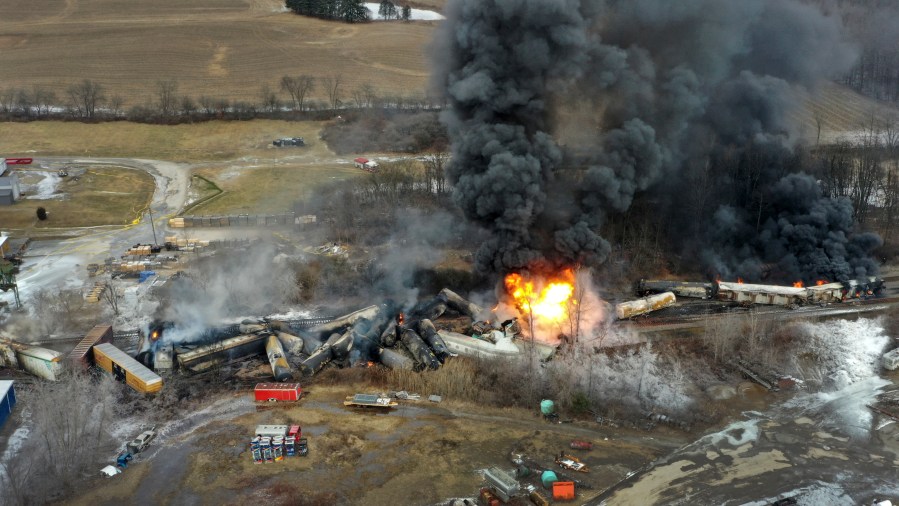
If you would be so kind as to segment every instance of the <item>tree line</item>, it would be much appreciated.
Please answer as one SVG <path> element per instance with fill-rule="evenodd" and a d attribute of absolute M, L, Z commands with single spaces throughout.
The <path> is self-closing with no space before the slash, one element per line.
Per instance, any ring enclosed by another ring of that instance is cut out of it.
<path fill-rule="evenodd" d="M 444 105 L 443 101 L 430 97 L 380 93 L 368 82 L 349 91 L 340 75 L 317 78 L 309 75 L 288 76 L 284 75 L 275 87 L 269 84 L 261 84 L 257 100 L 234 100 L 206 95 L 196 97 L 180 93 L 179 84 L 176 80 L 161 80 L 156 83 L 147 101 L 126 107 L 124 98 L 110 90 L 101 83 L 88 79 L 68 86 L 62 94 L 42 86 L 0 89 L 0 120 L 14 120 L 67 119 L 89 122 L 123 120 L 150 123 L 181 123 L 216 119 L 293 118 L 320 119 L 332 117 L 337 112 L 358 109 L 380 109 L 410 111 L 441 109 Z"/>
<path fill-rule="evenodd" d="M 364 4 L 363 0 L 286 0 L 286 7 L 297 14 L 329 20 L 338 20 L 350 23 L 357 23 L 370 21 L 369 12 Z"/>

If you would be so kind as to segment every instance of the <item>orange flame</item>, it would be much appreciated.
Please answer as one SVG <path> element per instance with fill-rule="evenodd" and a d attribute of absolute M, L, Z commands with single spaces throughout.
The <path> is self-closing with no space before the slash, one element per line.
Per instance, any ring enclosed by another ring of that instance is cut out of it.
<path fill-rule="evenodd" d="M 795 288 L 803 288 L 804 286 L 803 282 L 801 280 L 793 283 L 792 286 Z"/>
<path fill-rule="evenodd" d="M 743 284 L 744 282 L 742 278 L 740 277 L 737 278 L 737 283 L 739 284 Z"/>
<path fill-rule="evenodd" d="M 817 280 L 816 283 L 817 286 L 821 286 L 828 283 L 827 282 L 826 280 Z"/>
<path fill-rule="evenodd" d="M 159 337 L 159 332 L 158 330 L 154 330 L 151 334 L 150 338 L 152 339 L 150 340 L 156 341 Z"/>
<path fill-rule="evenodd" d="M 535 317 L 553 322 L 562 322 L 567 314 L 568 306 L 572 302 L 574 273 L 567 269 L 557 278 L 534 281 L 525 279 L 519 273 L 513 273 L 506 276 L 505 281 L 506 290 L 515 301 L 515 305 L 523 315 Z"/>
<path fill-rule="evenodd" d="M 367 367 L 369 367 L 369 368 L 374 366 L 374 362 L 370 361 L 367 362 Z"/>

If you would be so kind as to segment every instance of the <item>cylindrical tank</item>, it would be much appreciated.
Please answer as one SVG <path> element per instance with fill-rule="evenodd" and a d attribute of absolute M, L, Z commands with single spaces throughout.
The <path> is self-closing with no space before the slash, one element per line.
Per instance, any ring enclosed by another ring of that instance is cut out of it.
<path fill-rule="evenodd" d="M 283 348 L 277 336 L 271 334 L 266 341 L 266 351 L 268 359 L 272 368 L 275 381 L 286 381 L 292 378 L 292 372 L 289 363 L 287 362 Z"/>
<path fill-rule="evenodd" d="M 554 401 L 546 399 L 541 401 L 540 405 L 541 413 L 544 415 L 551 415 L 555 410 L 554 405 Z"/>
<path fill-rule="evenodd" d="M 387 347 L 392 347 L 396 344 L 397 338 L 397 324 L 395 320 L 391 319 L 386 328 L 382 333 L 380 337 L 380 342 L 382 346 Z"/>
<path fill-rule="evenodd" d="M 619 320 L 631 318 L 667 307 L 676 303 L 676 298 L 673 292 L 664 292 L 664 293 L 648 296 L 644 298 L 632 301 L 621 303 L 616 305 L 616 315 Z"/>
<path fill-rule="evenodd" d="M 558 480 L 556 473 L 550 470 L 547 470 L 542 473 L 541 478 L 542 483 L 545 488 L 549 489 L 553 486 L 551 485 Z"/>
<path fill-rule="evenodd" d="M 402 333 L 401 338 L 404 345 L 412 354 L 416 361 L 424 367 L 435 369 L 439 368 L 440 363 L 423 340 L 412 329 L 405 329 Z"/>
<path fill-rule="evenodd" d="M 431 321 L 427 319 L 423 319 L 419 323 L 418 327 L 420 336 L 431 348 L 437 359 L 442 363 L 448 358 L 451 354 L 445 342 L 439 335 L 435 327 Z"/>
<path fill-rule="evenodd" d="M 392 350 L 384 348 L 379 348 L 377 354 L 381 363 L 392 369 L 398 369 L 413 370 L 415 365 L 414 361 L 408 357 L 402 354 Z"/>

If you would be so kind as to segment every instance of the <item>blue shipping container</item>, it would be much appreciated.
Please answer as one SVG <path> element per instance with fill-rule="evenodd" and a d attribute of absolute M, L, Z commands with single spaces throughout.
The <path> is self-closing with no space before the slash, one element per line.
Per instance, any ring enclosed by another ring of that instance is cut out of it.
<path fill-rule="evenodd" d="M 12 380 L 4 380 L 0 382 L 0 427 L 2 427 L 10 416 L 13 408 L 16 402 L 15 392 Z"/>

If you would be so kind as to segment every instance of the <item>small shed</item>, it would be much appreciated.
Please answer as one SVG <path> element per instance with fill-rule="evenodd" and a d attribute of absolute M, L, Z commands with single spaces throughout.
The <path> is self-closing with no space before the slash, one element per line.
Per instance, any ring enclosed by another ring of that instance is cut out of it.
<path fill-rule="evenodd" d="M 2 427 L 10 416 L 13 408 L 16 402 L 16 398 L 14 386 L 14 381 L 10 380 L 2 380 L 0 383 L 0 427 Z"/>
<path fill-rule="evenodd" d="M 0 188 L 0 205 L 13 205 L 15 201 L 12 190 L 7 188 Z"/>

